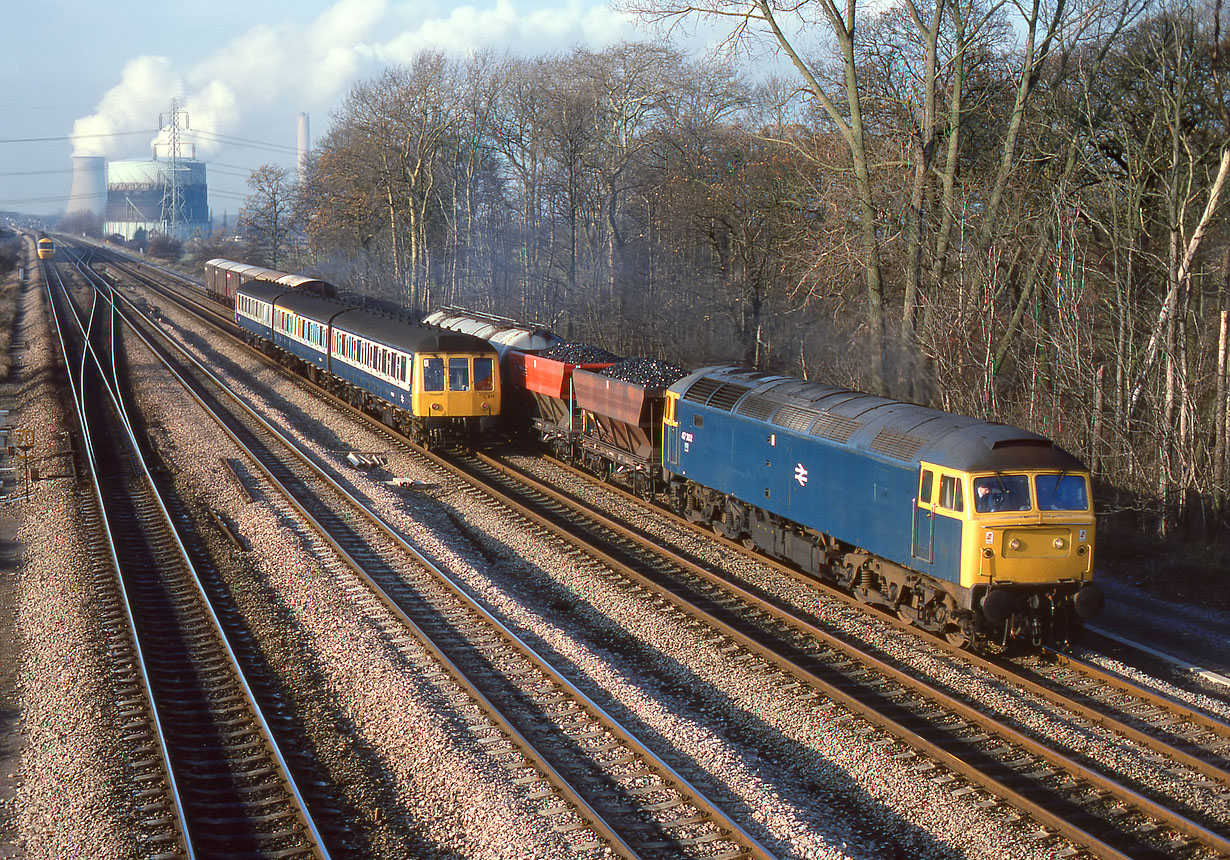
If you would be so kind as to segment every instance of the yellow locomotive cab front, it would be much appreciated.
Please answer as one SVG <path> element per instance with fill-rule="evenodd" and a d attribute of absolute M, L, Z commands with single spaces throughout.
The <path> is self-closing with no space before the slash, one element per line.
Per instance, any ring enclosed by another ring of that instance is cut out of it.
<path fill-rule="evenodd" d="M 963 552 L 963 586 L 1088 582 L 1092 581 L 1095 526 L 1087 473 L 1023 471 L 970 476 L 967 490 L 973 503 L 968 514 L 972 524 L 967 530 Z"/>

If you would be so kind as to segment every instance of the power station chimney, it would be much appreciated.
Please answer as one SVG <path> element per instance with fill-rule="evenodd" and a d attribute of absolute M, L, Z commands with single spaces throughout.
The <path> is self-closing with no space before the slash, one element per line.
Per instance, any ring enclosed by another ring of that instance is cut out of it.
<path fill-rule="evenodd" d="M 66 210 L 67 214 L 90 213 L 101 217 L 104 212 L 107 198 L 106 159 L 101 156 L 72 156 L 73 174 L 70 195 Z"/>
<path fill-rule="evenodd" d="M 305 178 L 308 155 L 310 148 L 309 114 L 302 111 L 298 117 L 298 155 L 297 164 L 298 180 L 302 183 Z"/>

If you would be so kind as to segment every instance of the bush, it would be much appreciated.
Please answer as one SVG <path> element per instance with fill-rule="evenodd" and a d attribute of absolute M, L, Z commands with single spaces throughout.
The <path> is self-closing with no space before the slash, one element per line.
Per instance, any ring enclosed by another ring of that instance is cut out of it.
<path fill-rule="evenodd" d="M 183 242 L 163 235 L 154 235 L 149 240 L 146 251 L 147 255 L 171 262 L 178 262 L 183 253 Z"/>
<path fill-rule="evenodd" d="M 16 234 L 5 230 L 0 230 L 0 276 L 10 273 L 16 268 L 20 259 L 22 242 L 20 237 Z"/>

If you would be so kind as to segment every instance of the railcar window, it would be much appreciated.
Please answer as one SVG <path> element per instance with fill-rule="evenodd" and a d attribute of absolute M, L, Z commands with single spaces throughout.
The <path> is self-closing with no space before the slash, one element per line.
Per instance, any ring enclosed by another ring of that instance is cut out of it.
<path fill-rule="evenodd" d="M 423 358 L 423 390 L 431 392 L 442 392 L 445 388 L 444 381 L 445 377 L 444 362 L 443 358 Z"/>
<path fill-rule="evenodd" d="M 991 476 L 975 478 L 974 485 L 975 510 L 981 513 L 1003 511 L 1027 511 L 1031 509 L 1031 502 L 1028 476 L 1017 474 L 1001 474 Z"/>
<path fill-rule="evenodd" d="M 468 358 L 462 357 L 452 357 L 448 359 L 449 369 L 449 390 L 459 392 L 470 390 L 470 363 Z"/>
<path fill-rule="evenodd" d="M 940 487 L 940 507 L 960 513 L 964 510 L 963 501 L 962 485 L 958 478 L 951 476 L 942 476 Z"/>
<path fill-rule="evenodd" d="M 1089 502 L 1085 479 L 1082 475 L 1036 475 L 1034 481 L 1035 490 L 1039 509 L 1045 511 L 1084 511 L 1089 509 Z"/>
<path fill-rule="evenodd" d="M 482 391 L 490 391 L 494 390 L 494 364 L 492 359 L 488 358 L 476 358 L 474 361 L 474 384 L 475 390 Z"/>
<path fill-rule="evenodd" d="M 934 482 L 934 473 L 930 470 L 923 470 L 922 472 L 919 495 L 919 502 L 923 504 L 931 504 Z"/>

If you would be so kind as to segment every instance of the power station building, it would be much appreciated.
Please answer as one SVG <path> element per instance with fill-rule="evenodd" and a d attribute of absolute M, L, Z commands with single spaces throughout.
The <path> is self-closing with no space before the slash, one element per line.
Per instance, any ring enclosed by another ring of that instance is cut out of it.
<path fill-rule="evenodd" d="M 148 234 L 158 233 L 182 240 L 190 238 L 196 233 L 208 234 L 210 230 L 206 168 L 205 162 L 185 159 L 172 160 L 154 158 L 111 161 L 106 166 L 106 204 L 103 216 L 103 235 L 120 235 L 126 240 L 132 240 L 140 230 Z"/>

